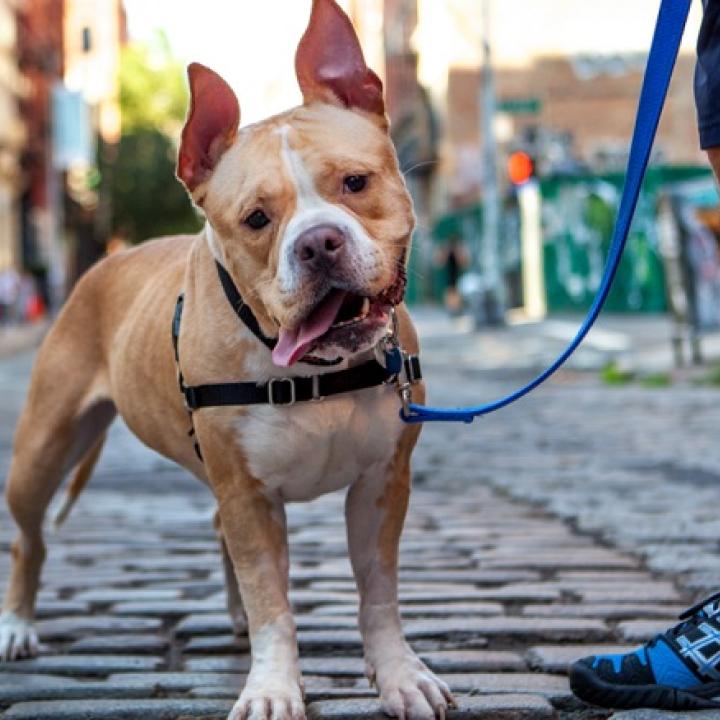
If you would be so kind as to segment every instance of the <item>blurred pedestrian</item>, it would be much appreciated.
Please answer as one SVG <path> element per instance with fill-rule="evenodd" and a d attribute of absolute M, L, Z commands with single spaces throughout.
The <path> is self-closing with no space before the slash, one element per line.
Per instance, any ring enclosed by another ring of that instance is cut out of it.
<path fill-rule="evenodd" d="M 0 270 L 0 325 L 7 325 L 13 319 L 14 309 L 19 291 L 20 283 L 20 276 L 12 266 L 4 269 Z"/>
<path fill-rule="evenodd" d="M 462 298 L 458 288 L 458 283 L 463 272 L 469 265 L 469 253 L 458 235 L 454 234 L 448 238 L 446 245 L 438 249 L 435 260 L 437 266 L 443 269 L 445 274 L 445 284 L 444 301 L 446 309 L 453 314 L 459 313 L 462 308 Z"/>
<path fill-rule="evenodd" d="M 34 276 L 28 272 L 23 272 L 19 279 L 18 290 L 13 310 L 14 320 L 19 323 L 24 322 L 34 322 L 42 318 L 45 312 L 44 303 L 39 292 L 38 284 Z"/>
<path fill-rule="evenodd" d="M 720 703 L 712 698 L 720 696 L 720 591 L 685 612 L 680 618 L 681 622 L 631 653 L 594 656 L 577 661 L 570 668 L 571 688 L 580 698 L 593 704 L 615 708 L 651 707 L 672 710 L 688 710 L 720 707 Z M 695 89 L 701 147 L 705 150 L 720 182 L 720 0 L 703 0 L 705 13 L 699 39 Z"/>

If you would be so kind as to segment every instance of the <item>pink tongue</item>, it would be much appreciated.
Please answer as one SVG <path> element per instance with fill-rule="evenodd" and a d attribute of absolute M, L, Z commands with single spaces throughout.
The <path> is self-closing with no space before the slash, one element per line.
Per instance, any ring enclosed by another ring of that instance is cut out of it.
<path fill-rule="evenodd" d="M 339 290 L 333 290 L 296 329 L 281 328 L 278 342 L 272 353 L 273 362 L 280 367 L 290 367 L 306 353 L 315 340 L 325 334 L 333 324 L 347 293 Z"/>

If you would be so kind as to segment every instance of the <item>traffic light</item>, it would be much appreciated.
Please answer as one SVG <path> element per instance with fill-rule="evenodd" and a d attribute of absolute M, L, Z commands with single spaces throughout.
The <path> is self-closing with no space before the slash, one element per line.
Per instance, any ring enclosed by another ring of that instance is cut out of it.
<path fill-rule="evenodd" d="M 521 186 L 528 182 L 535 174 L 535 163 L 532 157 L 527 153 L 523 151 L 516 151 L 509 156 L 507 166 L 508 176 L 512 184 L 516 186 Z"/>

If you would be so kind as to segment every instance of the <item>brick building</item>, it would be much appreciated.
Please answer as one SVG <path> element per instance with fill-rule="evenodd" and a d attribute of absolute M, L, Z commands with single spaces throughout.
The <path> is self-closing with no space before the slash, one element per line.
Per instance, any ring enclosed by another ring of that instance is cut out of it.
<path fill-rule="evenodd" d="M 110 238 L 112 209 L 109 193 L 109 178 L 116 156 L 121 133 L 121 118 L 119 96 L 120 49 L 127 41 L 126 16 L 121 0 L 65 0 L 64 26 L 64 88 L 82 103 L 84 117 L 87 124 L 88 148 L 63 168 L 67 173 L 65 208 L 67 223 L 73 231 L 68 233 L 70 244 L 67 261 L 69 283 L 73 283 L 105 253 L 106 244 Z M 102 160 L 105 176 L 99 187 L 93 181 L 97 166 Z"/>
<path fill-rule="evenodd" d="M 499 68 L 496 75 L 500 113 L 499 122 L 501 138 L 510 149 L 543 132 L 551 145 L 542 159 L 551 171 L 554 163 L 566 163 L 568 154 L 579 164 L 599 172 L 623 168 L 629 147 L 642 78 L 643 56 L 630 55 L 625 57 L 541 57 L 525 68 Z M 449 73 L 447 93 L 446 148 L 446 170 L 450 195 L 456 204 L 477 198 L 479 193 L 482 138 L 479 100 L 480 74 L 478 69 L 452 68 Z M 673 164 L 692 165 L 702 162 L 695 125 L 695 110 L 692 92 L 694 58 L 687 54 L 680 57 L 655 147 L 655 158 Z"/>
<path fill-rule="evenodd" d="M 58 199 L 60 191 L 59 178 L 52 168 L 52 89 L 62 80 L 63 64 L 63 22 L 64 0 L 26 0 L 18 5 L 18 29 L 17 54 L 19 66 L 27 84 L 27 92 L 20 102 L 20 109 L 26 128 L 27 141 L 22 155 L 23 185 L 21 204 L 21 264 L 27 269 L 33 270 L 40 278 L 45 289 L 49 287 L 48 276 L 58 277 L 62 260 L 57 243 L 61 218 Z"/>
<path fill-rule="evenodd" d="M 18 24 L 17 12 L 18 5 L 15 0 L 0 0 L 0 270 L 7 267 L 19 267 L 21 246 L 18 241 L 20 221 L 20 198 L 22 190 L 21 156 L 26 134 L 26 130 L 19 111 L 19 102 L 27 92 L 28 88 L 19 70 L 17 63 Z"/>

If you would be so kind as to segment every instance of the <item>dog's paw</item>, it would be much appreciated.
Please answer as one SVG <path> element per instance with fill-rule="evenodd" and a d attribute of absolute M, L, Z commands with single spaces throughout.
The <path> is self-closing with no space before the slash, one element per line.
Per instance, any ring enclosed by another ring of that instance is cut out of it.
<path fill-rule="evenodd" d="M 31 622 L 10 611 L 4 611 L 0 616 L 0 661 L 14 661 L 22 658 L 33 657 L 37 655 L 39 650 L 39 644 L 37 634 Z"/>
<path fill-rule="evenodd" d="M 379 691 L 383 710 L 387 715 L 405 720 L 443 720 L 449 707 L 453 708 L 457 705 L 447 684 L 430 671 L 420 659 L 412 653 L 408 653 L 400 660 L 368 668 L 371 681 L 375 683 Z"/>
<path fill-rule="evenodd" d="M 306 720 L 305 707 L 301 687 L 297 681 L 290 679 L 283 681 L 279 679 L 254 681 L 249 678 L 247 683 L 227 720 Z"/>

